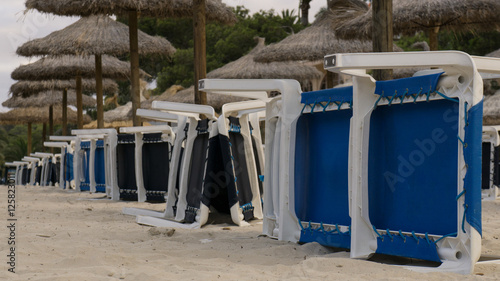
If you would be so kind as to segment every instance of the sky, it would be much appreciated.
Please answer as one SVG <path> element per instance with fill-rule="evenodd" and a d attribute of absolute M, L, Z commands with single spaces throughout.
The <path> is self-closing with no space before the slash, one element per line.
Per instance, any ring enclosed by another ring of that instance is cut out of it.
<path fill-rule="evenodd" d="M 20 65 L 36 61 L 38 57 L 28 58 L 18 56 L 15 52 L 17 47 L 30 40 L 43 37 L 54 31 L 59 30 L 76 21 L 79 18 L 73 17 L 62 17 L 31 12 L 24 14 L 25 7 L 24 4 L 25 0 L 11 0 L 7 1 L 2 1 L 0 8 L 0 104 L 8 98 L 8 92 L 10 87 L 15 81 L 10 78 L 10 73 Z M 233 7 L 239 5 L 245 6 L 253 13 L 263 10 L 268 10 L 273 9 L 277 12 L 287 9 L 298 11 L 299 0 L 221 0 L 226 4 Z M 310 21 L 322 6 L 326 6 L 326 0 L 315 0 L 311 2 L 310 17 Z M 8 109 L 0 106 L 0 112 L 8 111 Z"/>

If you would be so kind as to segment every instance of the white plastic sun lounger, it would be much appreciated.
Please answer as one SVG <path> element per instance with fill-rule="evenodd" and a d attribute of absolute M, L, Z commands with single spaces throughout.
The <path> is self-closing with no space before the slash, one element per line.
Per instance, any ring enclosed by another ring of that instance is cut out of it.
<path fill-rule="evenodd" d="M 349 185 L 351 225 L 351 258 L 366 258 L 376 253 L 428 260 L 442 263 L 438 268 L 423 267 L 411 268 L 420 271 L 448 271 L 466 274 L 471 273 L 481 251 L 481 141 L 482 119 L 482 81 L 479 72 L 499 71 L 500 64 L 494 64 L 497 70 L 485 68 L 483 63 L 462 52 L 442 52 L 356 54 L 338 54 L 325 56 L 325 69 L 353 75 L 353 113 L 350 136 Z M 432 70 L 433 74 L 399 80 L 378 82 L 365 73 L 367 69 L 390 69 L 409 66 L 438 67 L 443 71 Z"/>
<path fill-rule="evenodd" d="M 500 135 L 499 137 L 500 126 L 483 126 L 482 141 L 482 196 L 483 200 L 494 200 L 499 197 L 500 173 Z"/>
<path fill-rule="evenodd" d="M 159 125 L 155 126 L 124 127 L 120 128 L 120 132 L 126 134 L 133 134 L 135 141 L 135 172 L 137 199 L 139 202 L 152 201 L 163 201 L 167 192 L 169 171 L 170 156 L 175 135 L 170 126 L 166 125 Z"/>
<path fill-rule="evenodd" d="M 76 136 L 75 145 L 75 167 L 76 191 L 88 190 L 93 193 L 96 192 L 105 192 L 107 197 L 113 199 L 112 191 L 116 189 L 116 156 L 117 134 L 115 129 L 83 129 L 79 130 L 72 130 L 72 134 Z M 83 165 L 86 159 L 88 159 L 87 165 Z M 88 152 L 84 153 L 83 148 Z M 85 156 L 86 153 L 89 155 Z"/>

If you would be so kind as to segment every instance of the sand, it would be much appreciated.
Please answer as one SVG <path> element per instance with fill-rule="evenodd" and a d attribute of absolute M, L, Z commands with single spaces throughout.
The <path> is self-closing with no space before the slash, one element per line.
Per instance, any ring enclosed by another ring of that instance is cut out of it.
<path fill-rule="evenodd" d="M 197 230 L 154 228 L 136 224 L 134 217 L 121 214 L 122 207 L 137 207 L 162 210 L 165 205 L 131 202 L 113 202 L 104 199 L 102 194 L 66 192 L 54 187 L 21 187 L 17 188 L 16 274 L 8 273 L 7 256 L 8 252 L 7 237 L 6 186 L 0 186 L 0 201 L 2 205 L 2 218 L 4 226 L 0 232 L 0 264 L 0 280 L 328 280 L 463 280 L 500 280 L 500 264 L 477 264 L 473 274 L 466 276 L 449 273 L 417 273 L 396 265 L 371 261 L 349 259 L 347 252 L 335 252 L 316 243 L 302 245 L 274 240 L 260 235 L 263 223 L 255 222 L 249 227 L 239 227 L 229 224 L 211 224 Z M 500 201 L 483 202 L 483 255 L 500 256 Z"/>

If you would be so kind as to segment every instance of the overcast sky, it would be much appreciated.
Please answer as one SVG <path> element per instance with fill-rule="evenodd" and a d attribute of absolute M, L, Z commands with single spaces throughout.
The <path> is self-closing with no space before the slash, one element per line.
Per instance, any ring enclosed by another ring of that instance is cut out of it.
<path fill-rule="evenodd" d="M 61 29 L 77 20 L 77 18 L 71 17 L 63 17 L 44 15 L 35 12 L 31 12 L 25 15 L 23 12 L 25 0 L 10 0 L 8 1 L 2 1 L 0 8 L 0 104 L 8 98 L 8 91 L 10 86 L 15 82 L 10 77 L 10 73 L 20 65 L 35 61 L 38 58 L 28 58 L 20 57 L 15 54 L 17 47 L 29 40 L 46 36 L 53 31 Z M 293 9 L 298 10 L 299 0 L 221 0 L 230 6 L 242 5 L 249 9 L 253 13 L 262 10 L 268 10 L 273 9 L 278 12 L 285 9 Z M 326 0 L 315 0 L 311 2 L 310 21 L 322 6 L 326 6 Z M 7 109 L 0 106 L 0 111 L 7 111 Z"/>

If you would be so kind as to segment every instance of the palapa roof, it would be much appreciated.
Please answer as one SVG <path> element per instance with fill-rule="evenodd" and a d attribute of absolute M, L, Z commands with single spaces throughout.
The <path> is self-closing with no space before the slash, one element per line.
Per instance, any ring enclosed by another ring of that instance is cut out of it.
<path fill-rule="evenodd" d="M 54 105 L 62 105 L 62 91 L 47 91 L 45 92 L 41 92 L 28 98 L 24 98 L 21 96 L 14 96 L 2 103 L 2 106 L 10 108 L 29 107 L 44 107 Z M 67 95 L 67 104 L 75 106 L 77 105 L 76 94 L 75 90 L 68 90 Z M 96 100 L 91 97 L 86 95 L 82 95 L 82 102 L 83 106 L 96 106 Z"/>
<path fill-rule="evenodd" d="M 424 30 L 434 27 L 463 32 L 481 30 L 491 30 L 498 29 L 500 25 L 500 2 L 496 0 L 420 0 L 393 0 L 393 30 L 394 34 L 405 34 L 412 35 L 417 31 Z M 344 22 L 342 25 L 336 27 L 336 34 L 341 38 L 349 39 L 356 38 L 371 38 L 372 34 L 372 9 L 357 18 Z"/>
<path fill-rule="evenodd" d="M 150 16 L 159 18 L 174 17 L 193 17 L 193 0 L 164 0 L 160 1 L 156 0 L 27 0 L 25 3 L 27 10 L 35 9 L 41 12 L 67 16 L 86 16 L 98 14 L 112 15 L 115 14 L 126 14 L 130 11 L 136 10 L 143 16 Z M 235 23 L 237 19 L 232 9 L 221 2 L 221 0 L 206 0 L 206 18 L 211 21 L 215 21 L 228 24 Z"/>
<path fill-rule="evenodd" d="M 492 52 L 485 55 L 487 57 L 493 57 L 500 58 L 500 49 L 497 50 Z"/>
<path fill-rule="evenodd" d="M 43 38 L 35 39 L 27 42 L 19 47 L 16 52 L 20 55 L 25 56 L 58 55 L 101 55 L 105 54 L 112 55 L 124 55 L 130 53 L 129 27 L 122 23 L 116 21 L 107 16 L 91 16 L 83 18 L 61 30 L 55 31 Z M 171 55 L 175 52 L 175 48 L 164 38 L 159 36 L 151 36 L 139 30 L 138 32 L 139 48 L 139 54 L 160 54 Z"/>
<path fill-rule="evenodd" d="M 67 79 L 73 79 L 78 75 L 87 78 L 95 78 L 95 58 L 90 56 L 84 56 L 64 55 L 62 56 L 49 56 L 42 58 L 35 62 L 20 66 L 11 73 L 11 78 L 17 80 L 30 80 Z M 103 78 L 121 79 L 122 80 L 129 79 L 130 75 L 130 64 L 120 60 L 112 56 L 104 55 L 102 58 L 102 74 Z M 140 74 L 143 78 L 149 75 L 141 70 Z"/>
<path fill-rule="evenodd" d="M 110 123 L 118 121 L 128 121 L 132 120 L 132 102 L 128 101 L 125 105 L 116 107 L 117 108 L 104 112 L 104 122 Z"/>
<path fill-rule="evenodd" d="M 73 80 L 46 80 L 36 81 L 22 80 L 15 83 L 10 87 L 10 93 L 14 96 L 22 96 L 26 97 L 45 91 L 53 90 L 76 89 L 76 82 L 73 78 Z M 108 93 L 118 93 L 118 86 L 116 82 L 112 80 L 108 79 L 103 79 L 103 90 Z M 95 91 L 96 83 L 95 79 L 82 79 L 82 89 L 86 91 Z"/>
<path fill-rule="evenodd" d="M 483 113 L 483 121 L 484 125 L 500 125 L 500 91 L 499 89 L 496 93 L 490 96 L 484 96 Z"/>
<path fill-rule="evenodd" d="M 28 107 L 26 108 L 16 108 L 4 113 L 0 113 L 0 124 L 16 124 L 39 123 L 49 123 L 49 107 Z M 55 124 L 62 124 L 62 108 L 58 106 L 53 108 L 53 119 Z M 74 111 L 68 108 L 68 122 L 76 124 L 77 120 L 77 113 Z M 92 120 L 86 113 L 83 117 L 84 123 L 88 123 Z"/>
<path fill-rule="evenodd" d="M 238 59 L 208 73 L 206 78 L 233 79 L 294 79 L 303 82 L 322 78 L 323 74 L 314 67 L 295 62 L 281 62 L 259 63 L 254 61 L 255 54 L 265 48 L 265 38 L 257 38 L 258 41 L 257 46 L 246 55 Z"/>
<path fill-rule="evenodd" d="M 335 12 L 328 10 L 321 14 L 312 25 L 295 34 L 289 36 L 279 42 L 270 45 L 255 54 L 255 61 L 260 62 L 280 61 L 305 60 L 312 61 L 323 60 L 324 56 L 333 53 L 345 53 L 368 52 L 372 51 L 372 44 L 370 41 L 352 40 L 346 40 L 338 39 L 335 34 L 332 26 L 339 22 L 344 17 L 337 17 Z"/>

